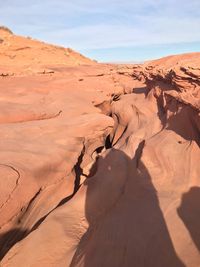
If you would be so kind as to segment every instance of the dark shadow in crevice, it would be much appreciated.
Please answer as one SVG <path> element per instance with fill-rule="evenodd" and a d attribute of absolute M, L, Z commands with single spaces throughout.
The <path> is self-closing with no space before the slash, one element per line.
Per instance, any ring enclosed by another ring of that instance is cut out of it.
<path fill-rule="evenodd" d="M 28 235 L 30 231 L 23 229 L 17 228 L 15 228 L 8 231 L 4 234 L 1 234 L 0 237 L 0 261 L 4 257 L 11 248 L 12 247 L 17 243 L 23 239 Z M 42 190 L 39 190 L 30 201 L 25 210 L 25 211 L 22 212 L 22 214 L 17 221 L 18 225 L 20 225 L 20 224 L 23 219 L 23 215 L 28 211 L 31 206 L 31 205 L 37 197 L 41 191 Z"/>
<path fill-rule="evenodd" d="M 0 235 L 0 261 L 2 260 L 4 256 L 5 256 L 12 246 L 13 246 L 18 242 L 22 240 L 27 234 L 27 231 L 25 230 L 23 230 L 16 228 L 11 230 L 5 233 Z"/>
<path fill-rule="evenodd" d="M 129 125 L 126 125 L 118 138 L 117 140 L 116 137 L 116 133 L 120 134 L 117 132 L 118 128 L 116 128 L 116 132 L 115 130 L 112 141 L 112 145 L 113 147 L 123 139 L 124 139 L 124 137 Z"/>
<path fill-rule="evenodd" d="M 74 167 L 75 175 L 74 188 L 73 195 L 77 192 L 80 187 L 80 182 L 81 178 L 80 178 L 83 173 L 83 169 L 81 168 L 81 164 L 83 160 L 84 154 L 85 151 L 82 151 L 79 157 L 77 162 Z"/>
<path fill-rule="evenodd" d="M 83 160 L 84 155 L 84 151 L 82 151 L 75 166 L 74 167 L 75 174 L 74 187 L 73 193 L 60 201 L 58 205 L 52 210 L 47 214 L 40 219 L 34 226 L 32 230 L 33 230 L 37 229 L 40 224 L 45 220 L 45 218 L 57 208 L 63 205 L 69 201 L 76 193 L 79 190 L 80 186 L 81 175 L 83 174 L 83 169 L 81 168 L 81 164 Z"/>
<path fill-rule="evenodd" d="M 104 148 L 104 146 L 99 146 L 101 147 L 99 147 L 94 151 L 98 154 L 100 154 Z"/>
<path fill-rule="evenodd" d="M 111 138 L 109 134 L 106 138 L 105 143 L 105 148 L 108 149 L 112 148 L 112 143 L 110 139 Z"/>
<path fill-rule="evenodd" d="M 147 88 L 148 87 L 139 87 L 137 88 L 133 88 L 132 93 L 135 94 L 144 94 L 146 97 L 148 93 L 149 92 Z"/>

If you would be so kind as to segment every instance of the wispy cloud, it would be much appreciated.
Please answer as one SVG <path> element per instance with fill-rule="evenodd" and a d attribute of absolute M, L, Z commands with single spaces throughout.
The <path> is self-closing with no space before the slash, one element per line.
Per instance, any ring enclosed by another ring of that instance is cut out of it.
<path fill-rule="evenodd" d="M 138 1 L 130 0 L 123 1 L 119 0 L 98 0 L 94 1 L 88 0 L 75 0 L 71 1 L 61 0 L 17 0 L 19 1 L 11 0 L 4 1 L 2 0 L 0 12 L 0 24 L 5 24 L 19 34 L 29 35 L 50 42 L 72 47 L 81 51 L 85 49 L 106 49 L 121 47 L 134 47 L 175 43 L 196 42 L 200 42 L 200 33 L 199 29 L 200 21 L 200 0 L 167 0 L 142 0 Z"/>
<path fill-rule="evenodd" d="M 46 37 L 51 41 L 60 40 L 67 45 L 68 44 L 73 47 L 77 49 L 94 49 L 101 48 L 122 47 L 143 45 L 156 44 L 163 44 L 185 42 L 193 42 L 200 41 L 199 27 L 200 23 L 200 18 L 195 20 L 189 20 L 191 21 L 184 20 L 180 21 L 157 18 L 151 18 L 151 25 L 147 19 L 148 18 L 140 18 L 141 23 L 136 26 L 132 26 L 128 25 L 125 26 L 117 23 L 108 25 L 104 24 L 100 24 L 91 26 L 86 26 L 74 27 L 69 29 L 65 29 L 56 31 L 50 31 L 46 33 Z"/>

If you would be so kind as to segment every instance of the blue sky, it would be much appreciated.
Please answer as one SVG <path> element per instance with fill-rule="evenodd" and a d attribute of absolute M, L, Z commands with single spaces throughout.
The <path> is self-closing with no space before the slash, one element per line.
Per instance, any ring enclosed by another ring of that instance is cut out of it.
<path fill-rule="evenodd" d="M 171 54 L 200 51 L 200 0 L 129 0 L 22 0 L 0 0 L 0 24 L 7 26 L 17 34 L 28 36 L 75 49 L 84 54 L 99 61 L 114 62 L 126 61 L 131 62 L 147 60 L 160 57 Z"/>

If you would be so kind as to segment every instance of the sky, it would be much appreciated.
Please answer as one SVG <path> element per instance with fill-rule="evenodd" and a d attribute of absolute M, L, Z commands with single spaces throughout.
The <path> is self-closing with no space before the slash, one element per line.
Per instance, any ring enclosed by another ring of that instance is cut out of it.
<path fill-rule="evenodd" d="M 100 62 L 139 62 L 172 54 L 200 51 L 200 0 L 93 0 L 0 0 L 0 25 L 4 25 L 8 27 L 15 33 L 20 35 L 29 36 L 51 43 L 73 48 L 87 56 Z"/>

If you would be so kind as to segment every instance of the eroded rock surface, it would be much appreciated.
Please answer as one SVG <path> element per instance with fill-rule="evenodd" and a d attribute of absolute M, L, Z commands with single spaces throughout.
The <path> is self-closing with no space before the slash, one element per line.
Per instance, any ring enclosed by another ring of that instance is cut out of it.
<path fill-rule="evenodd" d="M 71 66 L 61 63 L 47 65 L 54 72 L 41 74 L 34 71 L 34 63 L 31 72 L 14 73 L 14 76 L 0 77 L 0 105 L 1 109 L 0 122 L 0 171 L 1 175 L 0 186 L 0 244 L 1 266 L 6 267 L 47 267 L 51 266 L 90 267 L 199 267 L 200 233 L 199 229 L 200 217 L 200 148 L 200 116 L 199 109 L 200 79 L 200 53 L 169 57 L 139 65 L 92 64 L 85 66 Z"/>

